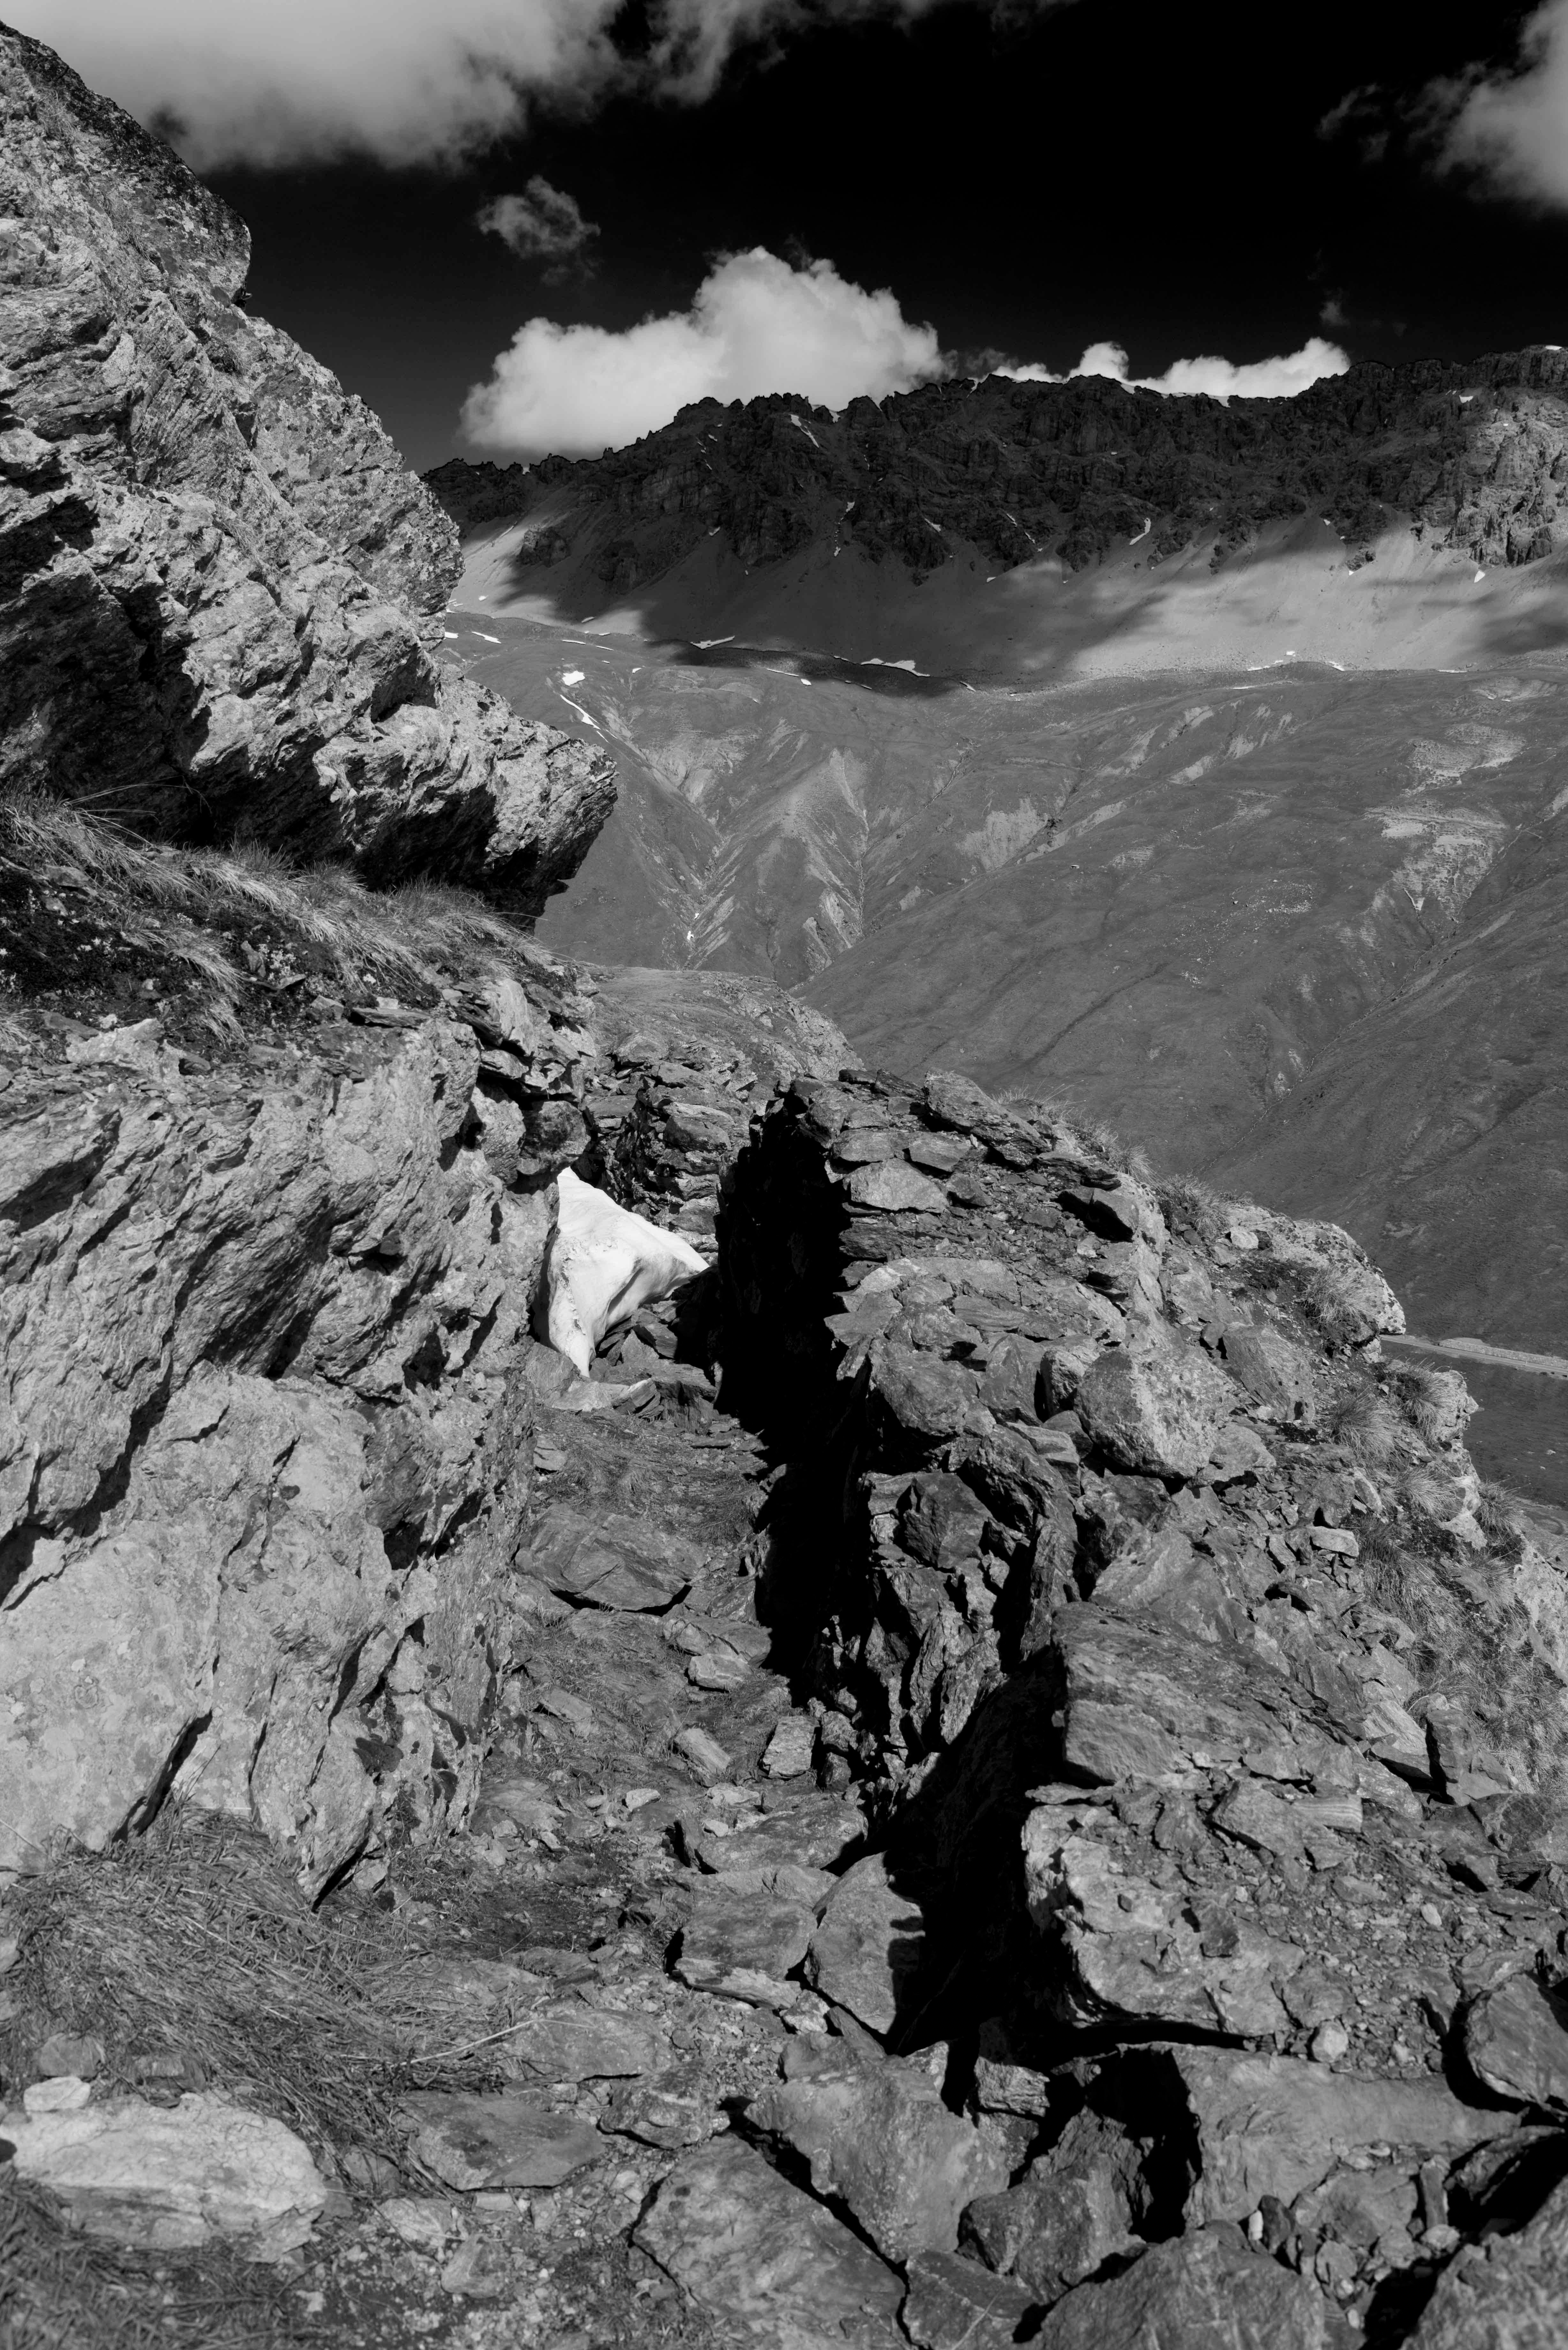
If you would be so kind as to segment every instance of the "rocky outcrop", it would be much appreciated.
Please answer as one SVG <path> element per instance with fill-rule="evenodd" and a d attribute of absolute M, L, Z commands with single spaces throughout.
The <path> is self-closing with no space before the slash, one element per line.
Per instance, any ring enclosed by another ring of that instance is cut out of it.
<path fill-rule="evenodd" d="M 0 30 L 0 781 L 84 800 L 135 827 L 182 841 L 260 837 L 303 858 L 350 858 L 372 880 L 432 874 L 480 887 L 528 915 L 575 869 L 614 800 L 609 760 L 545 726 L 526 723 L 442 662 L 438 613 L 458 568 L 455 531 L 405 469 L 374 416 L 286 337 L 244 307 L 250 244 L 244 225 L 165 148 L 31 40 Z"/>
<path fill-rule="evenodd" d="M 1469 1402 L 1459 1379 L 1389 1369 L 1377 1342 L 1401 1322 L 1389 1291 L 1345 1234 L 1151 1183 L 1046 1115 L 939 1075 L 913 1086 L 850 1074 L 836 1084 L 799 1080 L 755 1122 L 720 1212 L 726 1399 L 764 1429 L 791 1464 L 763 1512 L 761 1606 L 813 1688 L 819 1773 L 867 1806 L 879 1851 L 855 1863 L 819 1913 L 806 1975 L 903 2063 L 930 2038 L 978 2045 L 970 2089 L 949 2069 L 945 2129 L 958 2115 L 1016 2148 L 1006 2186 L 970 2191 L 958 2216 L 958 2256 L 1023 2290 L 1008 2321 L 1053 2311 L 1040 2338 L 1068 2342 L 1188 2324 L 1241 2297 L 1237 2341 L 1339 2340 L 1336 2303 L 1401 2340 L 1460 2234 L 1520 2225 L 1559 2174 L 1565 2056 L 1558 1936 L 1568 1730 L 1568 1597 L 1560 1575 L 1483 1501 L 1461 1441 Z M 935 2156 L 891 2113 L 892 2078 L 842 2085 L 826 2072 L 820 2087 L 763 2099 L 756 2120 L 808 2158 L 937 2308 L 983 2310 L 923 2183 Z M 1445 2287 L 1444 2311 L 1498 2290 L 1506 2264 L 1469 2262 Z M 860 1879 L 848 1960 L 833 1921 Z M 887 2233 L 888 2164 L 909 2238 Z"/>
<path fill-rule="evenodd" d="M 290 1851 L 313 1893 L 401 1829 L 462 1822 L 472 1799 L 489 1711 L 517 1640 L 510 1582 L 526 1533 L 531 1416 L 519 1358 L 555 1208 L 550 1176 L 580 1144 L 584 1002 L 542 962 L 476 1001 L 472 1019 L 398 1014 L 317 1029 L 305 1047 L 241 1049 L 222 1071 L 199 1066 L 159 1042 L 157 1023 L 103 1032 L 19 1014 L 5 1024 L 0 1141 L 5 1382 L 1 1415 L 0 1869 L 39 1866 L 60 1836 L 95 1847 L 149 1817 L 168 1793 L 256 1823 Z M 528 1122 L 556 1138 L 530 1150 Z"/>
<path fill-rule="evenodd" d="M 859 398 L 838 415 L 782 392 L 742 403 L 699 402 L 630 447 L 576 463 L 552 456 L 529 468 L 447 463 L 426 480 L 462 528 L 538 511 L 538 528 L 523 538 L 515 560 L 546 566 L 587 550 L 603 584 L 623 594 L 662 576 L 716 531 L 748 569 L 813 549 L 853 546 L 924 577 L 969 547 L 997 570 L 1054 554 L 1075 570 L 1143 534 L 1155 562 L 1190 544 L 1212 542 L 1218 563 L 1273 520 L 1321 515 L 1357 550 L 1398 520 L 1489 565 L 1532 562 L 1554 548 L 1558 485 L 1568 474 L 1568 358 L 1539 347 L 1462 364 L 1428 361 L 1396 369 L 1364 363 L 1289 399 L 1219 400 L 1130 390 L 1101 377 L 1047 386 L 1000 379 L 933 384 L 879 402 Z"/>
<path fill-rule="evenodd" d="M 864 1075 L 744 1083 L 730 1035 L 709 1049 L 669 992 L 654 1063 L 625 1028 L 592 1089 L 593 1149 L 667 1225 L 684 1204 L 672 1120 L 691 1091 L 745 1137 L 721 1169 L 716 1314 L 643 1312 L 565 1392 L 504 1314 L 484 1330 L 535 1392 L 533 1530 L 499 1591 L 515 1641 L 469 1833 L 435 1857 L 392 1846 L 383 1907 L 329 1902 L 297 1956 L 310 1984 L 350 1978 L 337 2066 L 318 2094 L 304 2054 L 257 2064 L 276 2012 L 238 2032 L 194 1982 L 174 2019 L 213 2063 L 207 2100 L 295 2117 L 332 2204 L 288 2197 L 282 2227 L 329 2314 L 395 2291 L 405 2334 L 438 2331 L 459 2296 L 517 2338 L 657 2324 L 703 2346 L 847 2339 L 872 2350 L 1223 2340 L 1242 2350 L 1548 2337 L 1560 2282 L 1568 2065 L 1560 1930 L 1564 1609 L 1559 1578 L 1473 1487 L 1460 1383 L 1391 1372 L 1377 1350 L 1398 1309 L 1345 1236 L 1158 1184 L 1052 1118 L 940 1076 L 903 1087 Z M 227 1917 L 204 1856 L 232 1827 L 187 1824 L 123 1867 L 74 1864 L 7 1888 L 0 1934 L 25 2152 L 102 2129 L 131 2158 L 176 2137 L 150 2070 L 146 1971 L 172 1916 L 193 1949 L 179 1856 L 209 1872 L 198 1918 Z M 299 1350 L 252 1380 L 290 1409 L 302 1364 L 312 1422 L 232 1555 L 286 1599 L 296 1534 L 331 1574 L 354 1529 L 328 1455 L 349 1397 L 374 1430 L 452 1412 L 478 1383 L 423 1347 L 399 1395 L 344 1374 L 348 1282 L 421 1283 L 423 1225 L 363 1224 Z M 116 2193 L 95 2223 L 146 2242 L 149 2199 Z M 482 1017 L 484 1086 L 524 1018 Z M 268 1996 L 317 2018 L 274 1954 Z M 100 1520 L 140 1553 L 111 1479 Z M 222 1424 L 187 1447 L 215 1482 Z M 448 1047 L 430 1022 L 387 1065 Z M 507 1177 L 493 1217 L 546 1196 Z M 468 1532 L 512 1544 L 505 1500 Z M 620 1157 L 612 1099 L 647 1144 Z"/>

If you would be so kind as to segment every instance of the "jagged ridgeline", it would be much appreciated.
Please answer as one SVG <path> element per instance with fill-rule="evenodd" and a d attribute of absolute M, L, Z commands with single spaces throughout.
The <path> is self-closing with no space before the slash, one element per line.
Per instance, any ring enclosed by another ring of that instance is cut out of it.
<path fill-rule="evenodd" d="M 34 44 L 0 31 L 0 2342 L 352 2342 L 950 2350 L 1519 2345 L 1555 2341 L 1568 2289 L 1568 1610 L 1562 1561 L 1470 1462 L 1460 1379 L 1387 1362 L 1398 1302 L 1346 1234 L 1163 1178 L 1088 1119 L 944 1074 L 867 1074 L 825 1016 L 758 978 L 563 964 L 524 934 L 610 806 L 607 758 L 511 713 L 440 656 L 455 536 L 358 402 L 242 305 L 244 232 L 171 156 Z M 1324 497 L 1347 531 L 1383 495 L 1522 559 L 1552 525 L 1539 446 L 1517 494 L 1465 470 L 1534 413 L 1534 361 L 1470 406 L 1439 378 L 1384 409 L 1392 472 Z M 545 1343 L 566 1170 L 690 1278 L 574 1326 L 589 1370 Z M 1199 460 L 1243 515 L 1268 468 L 1247 471 L 1243 412 L 1188 447 L 1174 407 L 1170 516 L 1197 513 Z M 912 437 L 883 451 L 884 504 L 948 525 Z M 1014 417 L 1094 413 L 1094 387 L 1051 403 L 986 389 Z M 818 423 L 772 406 L 765 428 L 823 455 Z M 1293 413 L 1359 415 L 1355 379 Z M 951 391 L 897 413 L 957 416 Z"/>
<path fill-rule="evenodd" d="M 1460 364 L 1358 365 L 1292 398 L 1231 400 L 1130 390 L 1102 377 L 1048 386 L 1000 378 L 938 384 L 877 401 L 860 397 L 836 414 L 794 395 L 695 403 L 631 446 L 577 463 L 552 456 L 530 467 L 452 461 L 425 478 L 465 532 L 539 509 L 513 554 L 519 569 L 549 568 L 579 553 L 606 590 L 626 594 L 661 576 L 716 534 L 747 568 L 780 561 L 815 546 L 852 547 L 928 577 L 962 551 L 978 550 L 995 571 L 1054 555 L 1075 572 L 1133 540 L 1155 564 L 1199 541 L 1212 544 L 1215 568 L 1269 525 L 1311 515 L 1326 521 L 1364 561 L 1367 545 L 1397 521 L 1482 565 L 1531 563 L 1553 552 L 1559 488 L 1568 474 L 1568 356 L 1540 348 Z"/>

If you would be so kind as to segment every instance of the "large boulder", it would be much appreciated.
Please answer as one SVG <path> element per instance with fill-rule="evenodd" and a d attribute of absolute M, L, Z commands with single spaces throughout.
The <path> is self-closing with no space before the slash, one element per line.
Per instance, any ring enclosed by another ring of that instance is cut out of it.
<path fill-rule="evenodd" d="M 1201 1353 L 1168 1336 L 1149 1336 L 1137 1347 L 1099 1355 L 1079 1383 L 1075 1408 L 1085 1428 L 1121 1469 L 1164 1476 L 1192 1477 L 1208 1463 L 1220 1432 L 1240 1399 L 1230 1381 Z"/>
<path fill-rule="evenodd" d="M 1411 2350 L 1555 2350 L 1563 2336 L 1563 2312 L 1568 2303 L 1568 2184 L 1559 2184 L 1527 2225 L 1515 2233 L 1493 2234 L 1487 2242 L 1463 2247 L 1444 2271 L 1410 2340 Z"/>
<path fill-rule="evenodd" d="M 814 2350 L 821 2343 L 848 2339 L 870 2350 L 895 2350 L 900 2337 L 894 2320 L 904 2290 L 898 2274 L 825 2206 L 788 2182 L 752 2148 L 727 2136 L 682 2158 L 664 2179 L 634 2230 L 637 2244 L 736 2340 L 766 2345 L 766 2350 Z"/>
<path fill-rule="evenodd" d="M 861 2066 L 847 2061 L 841 2070 L 784 2083 L 766 2091 L 750 2106 L 748 2119 L 805 2158 L 815 2191 L 840 2199 L 887 2259 L 905 2262 L 915 2251 L 951 2251 L 957 2244 L 959 2216 L 968 2203 L 1005 2185 L 1007 2157 L 970 2119 L 947 2108 L 927 2058 Z"/>
<path fill-rule="evenodd" d="M 173 838 L 260 837 L 307 858 L 348 858 L 376 880 L 433 873 L 485 889 L 528 915 L 576 868 L 614 802 L 608 756 L 515 715 L 442 660 L 439 613 L 459 568 L 456 534 L 362 403 L 244 302 L 250 242 L 244 225 L 171 152 L 33 41 L 0 29 L 0 779 L 109 808 L 122 822 Z"/>
<path fill-rule="evenodd" d="M 0 2127 L 19 2177 L 57 2197 L 75 2228 L 143 2251 L 182 2251 L 224 2239 L 251 2259 L 279 2259 L 306 2242 L 327 2200 L 327 2186 L 303 2142 L 284 2125 L 210 2092 L 183 2095 L 172 2108 L 123 2096 L 63 2110 L 0 2115 Z"/>

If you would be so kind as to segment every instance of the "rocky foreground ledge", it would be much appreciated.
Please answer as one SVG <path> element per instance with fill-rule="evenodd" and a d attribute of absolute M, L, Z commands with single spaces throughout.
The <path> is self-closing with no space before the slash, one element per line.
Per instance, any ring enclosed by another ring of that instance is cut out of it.
<path fill-rule="evenodd" d="M 1397 1305 L 1345 1236 L 1136 1173 L 1111 1143 L 952 1079 L 843 1075 L 784 999 L 607 978 L 598 997 L 543 965 L 484 1003 L 335 1021 L 215 1072 L 151 1036 L 20 1021 L 8 1035 L 6 1229 L 28 1324 L 13 1334 L 4 1814 L 31 1839 L 0 1915 L 5 2138 L 21 2187 L 129 2262 L 243 2250 L 335 2340 L 778 2345 L 1292 2345 L 1548 2341 L 1568 2278 L 1568 2033 L 1563 2023 L 1564 1616 L 1562 1579 L 1473 1477 L 1461 1382 L 1380 1359 Z M 608 1339 L 587 1383 L 527 1334 L 560 1166 L 695 1242 L 713 1271 Z M 238 1926 L 265 1985 L 210 1955 Z M 253 2192 L 223 2188 L 233 2147 L 254 2147 Z M 316 1910 L 268 1878 L 267 1837 Z"/>

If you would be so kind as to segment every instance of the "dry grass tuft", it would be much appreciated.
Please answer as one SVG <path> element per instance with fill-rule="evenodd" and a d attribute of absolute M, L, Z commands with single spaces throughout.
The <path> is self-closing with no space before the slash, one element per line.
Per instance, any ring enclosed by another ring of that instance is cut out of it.
<path fill-rule="evenodd" d="M 1426 1442 L 1440 1442 L 1451 1430 L 1452 1408 L 1444 1373 L 1414 1364 L 1401 1364 L 1393 1370 L 1389 1380 L 1390 1391 L 1409 1424 Z"/>
<path fill-rule="evenodd" d="M 280 1859 L 258 1833 L 217 1817 L 168 1811 L 143 1835 L 100 1856 L 68 1856 L 16 1888 L 7 1908 L 19 1918 L 20 1959 L 7 1982 L 20 2011 L 0 2035 L 0 2064 L 10 2080 L 24 2074 L 30 2048 L 52 2030 L 97 2034 L 107 2047 L 106 2076 L 116 2087 L 144 2087 L 150 2059 L 182 2062 L 171 2087 L 218 2086 L 294 2127 L 331 2165 L 341 2149 L 356 2145 L 395 2158 L 400 2141 L 391 2118 L 397 2099 L 411 2086 L 479 2086 L 491 2077 L 496 2051 L 435 2059 L 465 2039 L 472 2004 L 452 2005 L 433 1985 L 424 1945 L 388 1913 L 374 1908 L 324 1915 L 308 1908 Z"/>
<path fill-rule="evenodd" d="M 496 2088 L 508 2080 L 493 1993 L 481 1988 L 478 2021 L 471 1966 L 431 1954 L 434 1921 L 421 1929 L 371 1904 L 311 1911 L 278 1856 L 259 1834 L 231 1821 L 167 1808 L 146 1832 L 99 1856 L 67 1854 L 7 1894 L 6 1920 L 21 1949 L 5 1985 L 14 2012 L 0 2028 L 0 2080 L 10 2094 L 33 2076 L 33 2055 L 51 2031 L 92 2034 L 105 2044 L 104 2086 L 171 2104 L 185 2090 L 209 2086 L 296 2129 L 330 2182 L 369 2194 L 364 2167 L 344 2170 L 344 2155 L 376 2156 L 402 2170 L 409 2158 L 395 2108 L 408 2090 Z M 154 2342 L 182 2350 L 248 2350 L 321 2339 L 287 2289 L 293 2279 L 246 2261 L 221 2241 L 191 2252 L 140 2253 L 71 2232 L 56 2203 L 0 2165 L 0 2350 L 141 2350 Z M 419 1874 L 425 1890 L 442 1900 L 458 1858 L 424 1856 Z"/>
<path fill-rule="evenodd" d="M 1512 1564 L 1523 1555 L 1524 1544 L 1515 1521 L 1515 1501 L 1506 1489 L 1493 1481 L 1481 1483 L 1477 1520 L 1491 1551 Z"/>
<path fill-rule="evenodd" d="M 1343 1389 L 1324 1413 L 1324 1435 L 1360 1466 L 1375 1471 L 1397 1457 L 1401 1450 L 1401 1427 L 1397 1417 L 1376 1383 L 1360 1377 Z"/>

